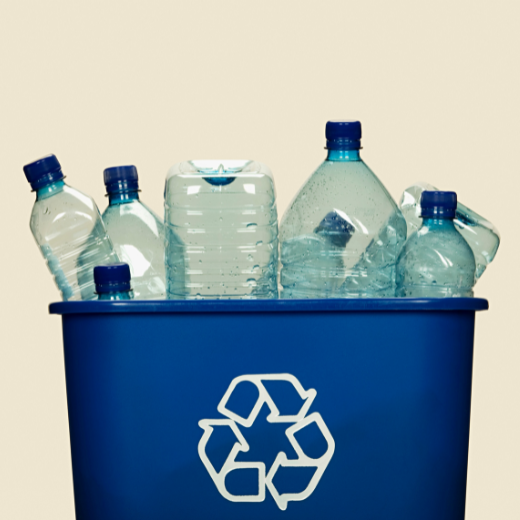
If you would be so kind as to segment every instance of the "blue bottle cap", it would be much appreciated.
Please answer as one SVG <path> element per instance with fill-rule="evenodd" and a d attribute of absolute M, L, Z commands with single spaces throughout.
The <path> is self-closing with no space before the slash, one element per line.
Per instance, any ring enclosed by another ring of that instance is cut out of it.
<path fill-rule="evenodd" d="M 59 161 L 58 160 L 55 155 L 51 154 L 26 165 L 23 168 L 25 175 L 33 190 L 37 190 L 47 185 L 64 178 Z"/>
<path fill-rule="evenodd" d="M 346 120 L 342 121 L 327 121 L 326 128 L 327 149 L 336 150 L 359 150 L 361 146 L 361 123 L 358 121 L 351 121 Z"/>
<path fill-rule="evenodd" d="M 104 181 L 107 193 L 111 193 L 125 191 L 133 191 L 138 190 L 138 177 L 137 168 L 131 164 L 126 166 L 119 166 L 107 168 L 104 171 Z"/>
<path fill-rule="evenodd" d="M 455 192 L 433 191 L 424 191 L 421 196 L 420 207 L 421 205 L 421 217 L 427 217 L 446 218 L 451 219 L 455 217 L 457 205 L 457 196 Z"/>
<path fill-rule="evenodd" d="M 96 286 L 96 293 L 125 292 L 131 290 L 130 282 L 131 278 L 129 265 L 125 263 L 116 263 L 112 264 L 96 266 L 94 269 L 94 279 Z"/>

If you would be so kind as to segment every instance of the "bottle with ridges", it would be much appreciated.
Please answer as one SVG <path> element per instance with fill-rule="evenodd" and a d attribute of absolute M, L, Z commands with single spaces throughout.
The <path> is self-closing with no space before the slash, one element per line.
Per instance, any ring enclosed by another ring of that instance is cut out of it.
<path fill-rule="evenodd" d="M 423 223 L 421 227 L 409 237 L 399 257 L 397 267 L 397 297 L 473 297 L 476 267 L 474 255 L 469 245 L 454 225 L 457 205 L 457 195 L 453 192 L 423 191 L 421 199 L 421 216 Z"/>
<path fill-rule="evenodd" d="M 246 160 L 200 161 L 194 160 L 174 165 L 168 173 L 165 190 L 165 224 L 167 228 L 166 253 L 167 296 L 171 299 L 256 299 L 277 298 L 278 230 L 274 180 L 268 168 L 259 162 Z M 171 235 L 179 236 L 180 241 L 170 239 Z"/>
<path fill-rule="evenodd" d="M 476 278 L 478 279 L 493 260 L 500 244 L 500 235 L 498 229 L 489 221 L 458 201 L 454 222 L 456 228 L 465 239 L 474 253 L 476 265 Z M 433 186 L 424 182 L 419 182 L 404 190 L 399 206 L 407 223 L 409 236 L 422 225 L 420 200 L 423 191 L 439 191 Z"/>
<path fill-rule="evenodd" d="M 146 205 L 141 202 L 139 197 L 138 174 L 135 166 L 120 166 L 104 169 L 104 178 L 109 204 L 102 217 L 108 233 L 120 260 L 128 264 L 132 275 L 132 280 L 134 299 L 164 299 L 166 291 L 165 282 L 164 251 L 164 224 Z"/>
<path fill-rule="evenodd" d="M 393 297 L 395 293 L 395 266 L 399 253 L 406 238 L 406 222 L 392 198 L 379 180 L 360 157 L 361 124 L 357 121 L 329 121 L 326 126 L 328 157 L 311 176 L 299 191 L 284 215 L 280 226 L 281 270 L 280 282 L 283 288 L 282 298 L 340 298 L 363 297 Z"/>
<path fill-rule="evenodd" d="M 27 179 L 36 193 L 36 201 L 33 207 L 30 224 L 31 230 L 52 274 L 64 300 L 92 300 L 96 298 L 93 274 L 93 269 L 96 265 L 117 262 L 118 258 L 114 251 L 97 207 L 92 198 L 65 184 L 60 164 L 54 155 L 50 155 L 24 166 L 24 171 Z"/>
<path fill-rule="evenodd" d="M 110 301 L 114 301 L 129 300 L 133 299 L 133 294 L 131 288 L 131 275 L 129 266 L 125 262 L 98 266 L 94 267 L 94 276 L 96 291 L 99 300 Z"/>

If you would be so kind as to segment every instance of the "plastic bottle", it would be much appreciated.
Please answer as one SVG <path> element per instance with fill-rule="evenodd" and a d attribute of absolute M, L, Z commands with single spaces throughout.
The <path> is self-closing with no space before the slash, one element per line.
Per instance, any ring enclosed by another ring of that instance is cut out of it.
<path fill-rule="evenodd" d="M 275 189 L 273 177 L 267 166 L 255 161 L 242 160 L 200 161 L 195 160 L 176 164 L 169 171 L 166 182 L 165 195 L 165 224 L 167 228 L 166 255 L 167 297 L 171 299 L 181 298 L 194 299 L 260 299 L 277 298 L 278 230 Z M 179 237 L 180 241 L 170 239 L 173 232 Z"/>
<path fill-rule="evenodd" d="M 65 184 L 60 164 L 54 155 L 49 155 L 23 167 L 27 179 L 36 193 L 36 200 L 31 214 L 30 227 L 64 300 L 91 300 L 96 298 L 93 276 L 93 268 L 98 264 L 118 262 L 118 257 L 114 251 L 97 207 L 92 198 Z"/>
<path fill-rule="evenodd" d="M 406 238 L 406 223 L 394 201 L 375 175 L 360 158 L 361 124 L 357 121 L 329 121 L 326 126 L 326 133 L 328 154 L 326 159 L 311 176 L 299 191 L 283 217 L 280 228 L 281 256 L 281 281 L 284 298 L 334 298 L 395 296 L 395 266 L 398 255 Z"/>
<path fill-rule="evenodd" d="M 104 177 L 109 203 L 102 217 L 108 233 L 120 260 L 129 264 L 132 277 L 134 299 L 164 299 L 166 294 L 164 258 L 164 224 L 148 207 L 139 200 L 138 172 L 135 166 L 120 166 L 104 169 Z"/>
<path fill-rule="evenodd" d="M 131 275 L 129 265 L 125 263 L 117 263 L 113 264 L 97 266 L 94 269 L 94 278 L 98 300 L 106 300 L 111 301 L 128 300 L 133 299 L 130 281 L 131 281 Z"/>
<path fill-rule="evenodd" d="M 399 257 L 397 267 L 397 297 L 473 297 L 476 267 L 473 253 L 467 242 L 457 230 L 454 224 L 457 205 L 457 197 L 455 192 L 423 191 L 421 199 L 421 215 L 423 222 L 421 228 L 409 237 Z"/>
<path fill-rule="evenodd" d="M 476 279 L 480 277 L 496 255 L 500 242 L 500 233 L 493 224 L 458 201 L 454 223 L 457 229 L 465 239 L 473 251 L 476 263 Z M 425 191 L 439 191 L 435 187 L 427 183 L 419 182 L 406 189 L 403 193 L 399 206 L 407 222 L 409 236 L 421 226 L 422 222 L 420 218 L 421 210 L 420 204 L 421 194 Z"/>

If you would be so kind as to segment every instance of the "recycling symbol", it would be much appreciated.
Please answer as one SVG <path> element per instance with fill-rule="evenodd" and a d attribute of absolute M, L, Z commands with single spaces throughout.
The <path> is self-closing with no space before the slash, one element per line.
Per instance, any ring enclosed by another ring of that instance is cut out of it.
<path fill-rule="evenodd" d="M 265 500 L 266 487 L 281 510 L 286 510 L 288 502 L 305 500 L 313 493 L 329 463 L 335 450 L 335 441 L 319 413 L 307 414 L 317 394 L 315 389 L 305 390 L 296 377 L 290 374 L 263 374 L 259 375 L 244 375 L 234 378 L 216 409 L 226 418 L 200 420 L 198 424 L 204 430 L 198 446 L 198 454 L 221 495 L 228 500 L 234 502 L 261 502 Z M 235 461 L 239 452 L 249 452 L 249 446 L 237 424 L 247 428 L 252 426 L 264 404 L 268 406 L 270 412 L 266 420 L 271 423 L 290 423 L 285 433 L 290 443 L 297 455 L 297 459 L 288 459 L 284 452 L 279 452 L 267 474 L 264 462 Z M 263 383 L 265 381 L 285 381 L 291 383 L 304 402 L 297 415 L 281 415 L 278 409 Z M 228 426 L 237 439 L 219 472 L 215 470 L 206 453 L 206 446 L 215 426 Z M 316 468 L 306 488 L 298 493 L 279 493 L 272 481 L 280 467 L 302 468 Z M 242 417 L 227 408 L 228 401 L 238 384 L 245 381 L 252 383 L 258 388 L 258 398 L 248 417 Z M 228 474 L 233 471 L 239 471 L 245 469 L 255 469 L 258 473 L 258 493 L 253 495 L 233 495 L 227 490 L 225 481 Z M 295 433 L 313 423 L 318 427 L 327 444 L 326 452 L 320 458 L 312 458 L 306 455 L 295 438 Z"/>

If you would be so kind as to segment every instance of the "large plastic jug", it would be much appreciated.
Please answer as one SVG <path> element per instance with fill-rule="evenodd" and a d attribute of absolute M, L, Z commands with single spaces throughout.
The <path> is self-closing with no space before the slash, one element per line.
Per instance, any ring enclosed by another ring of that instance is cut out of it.
<path fill-rule="evenodd" d="M 379 180 L 360 157 L 361 124 L 357 121 L 328 121 L 326 128 L 328 154 L 326 159 L 311 176 L 299 191 L 283 217 L 280 228 L 281 258 L 281 281 L 284 298 L 325 298 L 380 297 L 395 296 L 395 263 L 406 237 L 406 222 L 392 198 Z"/>

